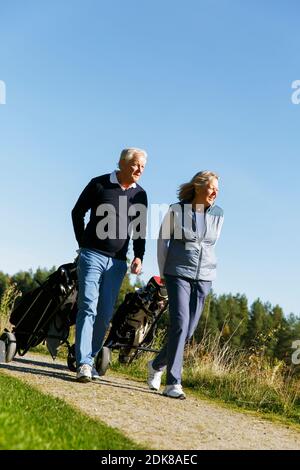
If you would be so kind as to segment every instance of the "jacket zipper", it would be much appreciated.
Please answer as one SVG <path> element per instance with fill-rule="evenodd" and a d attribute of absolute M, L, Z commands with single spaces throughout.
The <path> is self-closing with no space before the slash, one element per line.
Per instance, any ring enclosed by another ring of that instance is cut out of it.
<path fill-rule="evenodd" d="M 196 231 L 198 240 L 199 242 L 199 248 L 200 252 L 199 254 L 198 265 L 195 280 L 198 280 L 198 275 L 199 277 L 201 263 L 202 257 L 202 248 L 201 244 L 202 240 L 204 240 L 205 237 L 207 232 L 207 224 L 206 219 L 207 213 L 209 209 L 205 212 L 204 217 L 204 229 L 202 239 L 200 239 L 198 232 L 199 231 Z M 196 228 L 197 230 L 197 226 L 196 224 Z M 196 216 L 195 219 L 196 221 Z"/>

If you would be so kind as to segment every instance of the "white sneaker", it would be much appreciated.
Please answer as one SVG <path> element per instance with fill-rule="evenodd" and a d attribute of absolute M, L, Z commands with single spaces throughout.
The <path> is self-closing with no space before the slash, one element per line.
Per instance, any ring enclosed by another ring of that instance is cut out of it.
<path fill-rule="evenodd" d="M 98 372 L 94 366 L 93 365 L 91 372 L 92 380 L 96 380 L 100 379 L 100 376 Z"/>
<path fill-rule="evenodd" d="M 85 382 L 89 382 L 92 378 L 92 367 L 88 364 L 82 364 L 78 369 L 76 379 L 77 381 L 85 383 Z"/>
<path fill-rule="evenodd" d="M 148 375 L 147 382 L 150 389 L 158 391 L 160 387 L 161 383 L 161 378 L 164 371 L 165 370 L 159 371 L 155 370 L 152 366 L 152 362 L 154 361 L 149 361 L 148 364 Z"/>
<path fill-rule="evenodd" d="M 166 386 L 163 392 L 163 395 L 172 398 L 181 399 L 185 399 L 186 397 L 185 393 L 183 392 L 181 384 L 176 384 L 172 385 L 166 385 Z"/>

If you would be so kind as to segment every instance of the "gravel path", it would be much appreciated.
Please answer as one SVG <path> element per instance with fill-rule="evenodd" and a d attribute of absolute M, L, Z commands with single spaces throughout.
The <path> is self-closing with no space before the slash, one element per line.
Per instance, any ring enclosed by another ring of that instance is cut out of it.
<path fill-rule="evenodd" d="M 27 355 L 23 358 L 16 358 L 12 363 L 0 364 L 0 371 L 19 378 L 43 392 L 61 398 L 84 413 L 120 430 L 127 436 L 146 447 L 154 449 L 184 450 L 217 449 L 300 449 L 300 432 L 283 425 L 275 424 L 265 420 L 227 409 L 207 401 L 196 399 L 187 393 L 187 400 L 174 400 L 166 398 L 157 392 L 150 391 L 145 384 L 124 378 L 110 372 L 99 381 L 83 384 L 75 382 L 75 374 L 69 371 L 64 362 L 58 360 L 53 362 L 49 356 Z"/>

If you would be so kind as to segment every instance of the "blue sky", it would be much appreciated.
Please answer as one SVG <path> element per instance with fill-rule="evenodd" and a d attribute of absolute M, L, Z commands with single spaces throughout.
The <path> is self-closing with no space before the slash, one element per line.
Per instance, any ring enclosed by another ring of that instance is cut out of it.
<path fill-rule="evenodd" d="M 0 270 L 12 274 L 19 270 L 57 265 L 74 260 L 76 247 L 70 213 L 81 191 L 91 178 L 115 169 L 120 150 L 128 145 L 147 149 L 149 160 L 140 184 L 147 190 L 150 203 L 170 203 L 176 201 L 176 190 L 180 184 L 189 180 L 197 171 L 208 169 L 220 173 L 220 189 L 218 204 L 224 208 L 225 220 L 217 251 L 219 261 L 218 276 L 213 289 L 218 293 L 245 293 L 251 303 L 256 298 L 282 306 L 286 314 L 293 312 L 299 315 L 299 195 L 299 140 L 300 106 L 292 103 L 292 82 L 300 78 L 299 39 L 299 5 L 298 1 L 254 0 L 188 0 L 184 1 L 88 0 L 0 1 L 0 79 L 6 84 L 6 105 L 0 105 L 0 206 L 1 222 Z M 148 240 L 144 265 L 144 281 L 157 272 L 155 240 Z"/>

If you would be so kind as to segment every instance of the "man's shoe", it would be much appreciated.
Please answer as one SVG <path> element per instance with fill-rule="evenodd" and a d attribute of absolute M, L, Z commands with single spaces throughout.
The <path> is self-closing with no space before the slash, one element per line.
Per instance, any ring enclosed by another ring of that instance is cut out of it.
<path fill-rule="evenodd" d="M 149 361 L 148 364 L 148 375 L 147 382 L 150 389 L 158 391 L 160 387 L 161 383 L 161 378 L 164 371 L 165 370 L 159 371 L 155 370 L 152 366 L 152 362 L 154 361 Z"/>
<path fill-rule="evenodd" d="M 96 380 L 100 379 L 100 376 L 98 372 L 94 366 L 93 365 L 91 372 L 92 380 Z"/>
<path fill-rule="evenodd" d="M 84 383 L 91 381 L 92 377 L 92 367 L 88 364 L 82 364 L 78 369 L 76 379 L 78 381 Z"/>
<path fill-rule="evenodd" d="M 163 392 L 163 395 L 171 398 L 180 399 L 182 400 L 186 398 L 186 396 L 182 389 L 182 388 L 181 384 L 175 384 L 173 385 L 166 385 L 166 386 Z"/>

